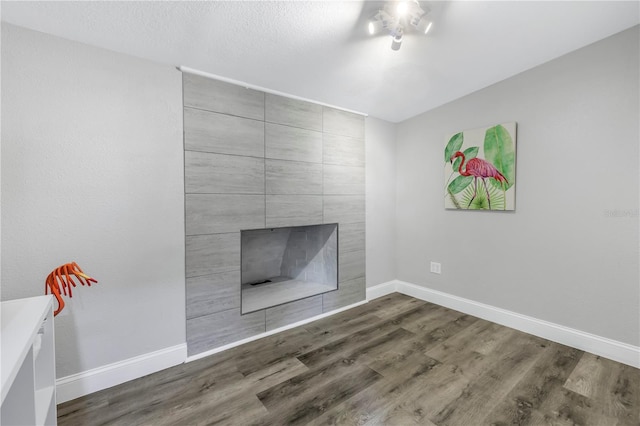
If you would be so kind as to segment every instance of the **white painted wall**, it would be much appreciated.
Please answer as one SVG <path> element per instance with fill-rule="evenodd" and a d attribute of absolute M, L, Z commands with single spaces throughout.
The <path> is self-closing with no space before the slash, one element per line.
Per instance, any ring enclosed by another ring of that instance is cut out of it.
<path fill-rule="evenodd" d="M 639 31 L 636 27 L 404 122 L 398 126 L 397 169 L 397 276 L 401 280 L 637 346 L 640 342 L 638 177 L 639 155 Z M 518 121 L 516 213 L 457 211 L 444 211 L 443 150 L 446 136 L 458 131 L 512 121 Z M 442 262 L 442 276 L 429 273 L 429 260 Z"/>
<path fill-rule="evenodd" d="M 174 68 L 35 32 L 2 23 L 2 168 L 1 172 L 2 260 L 2 299 L 6 300 L 43 294 L 45 277 L 53 268 L 74 260 L 100 282 L 90 288 L 77 286 L 64 311 L 55 318 L 56 334 L 57 376 L 62 377 L 184 343 L 185 339 L 183 168 L 181 74 Z"/>
<path fill-rule="evenodd" d="M 366 285 L 369 287 L 396 279 L 396 238 L 395 231 L 396 209 L 395 181 L 396 177 L 396 125 L 377 118 L 367 117 L 365 122 L 366 199 Z"/>

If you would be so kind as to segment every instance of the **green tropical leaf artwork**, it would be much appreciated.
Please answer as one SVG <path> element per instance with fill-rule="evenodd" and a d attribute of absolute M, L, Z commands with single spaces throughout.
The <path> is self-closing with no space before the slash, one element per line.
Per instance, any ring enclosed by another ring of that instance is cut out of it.
<path fill-rule="evenodd" d="M 445 191 L 444 196 L 446 209 L 515 211 L 516 157 L 516 123 L 512 122 L 476 129 L 462 131 L 454 134 L 448 138 L 444 149 L 445 165 Z"/>

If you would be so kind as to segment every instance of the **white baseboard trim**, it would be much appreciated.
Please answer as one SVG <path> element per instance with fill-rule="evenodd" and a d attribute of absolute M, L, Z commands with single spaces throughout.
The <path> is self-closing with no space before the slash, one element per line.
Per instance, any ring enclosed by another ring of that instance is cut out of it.
<path fill-rule="evenodd" d="M 279 333 L 283 331 L 303 325 L 338 313 L 367 303 L 367 299 L 344 307 L 309 318 L 275 329 L 237 341 L 215 348 L 211 350 L 187 357 L 185 362 L 191 362 L 241 345 L 253 341 Z"/>
<path fill-rule="evenodd" d="M 395 281 L 395 287 L 397 292 L 446 307 L 534 335 L 638 368 L 640 368 L 640 347 L 635 346 L 553 323 L 499 308 L 406 282 L 400 281 Z"/>
<path fill-rule="evenodd" d="M 68 376 L 56 380 L 56 395 L 57 403 L 61 403 L 95 392 L 165 369 L 183 363 L 187 356 L 187 344 L 182 344 L 152 352 Z"/>
<path fill-rule="evenodd" d="M 367 301 L 370 301 L 380 297 L 382 297 L 392 293 L 396 292 L 396 280 L 390 281 L 366 288 L 366 297 Z"/>

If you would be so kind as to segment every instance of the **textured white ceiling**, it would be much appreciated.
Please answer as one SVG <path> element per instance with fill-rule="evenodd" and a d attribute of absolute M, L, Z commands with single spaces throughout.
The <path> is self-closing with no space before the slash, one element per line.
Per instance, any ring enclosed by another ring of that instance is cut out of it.
<path fill-rule="evenodd" d="M 365 1 L 222 1 L 182 2 L 163 1 L 121 2 L 21 2 L 1 1 L 2 21 L 93 45 L 173 65 L 181 65 L 266 88 L 362 112 L 394 122 L 398 122 L 487 86 L 639 23 L 640 10 L 638 1 L 606 1 L 584 2 L 547 1 L 537 2 L 515 1 L 490 2 L 480 1 L 423 1 L 432 11 L 433 27 L 427 37 L 411 34 L 405 37 L 401 50 L 391 51 L 389 36 L 369 37 L 366 31 L 366 22 L 382 3 Z"/>

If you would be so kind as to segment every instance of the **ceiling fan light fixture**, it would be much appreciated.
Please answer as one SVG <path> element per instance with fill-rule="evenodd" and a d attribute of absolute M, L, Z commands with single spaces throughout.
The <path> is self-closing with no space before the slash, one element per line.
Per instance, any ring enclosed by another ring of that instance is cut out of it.
<path fill-rule="evenodd" d="M 374 35 L 381 31 L 384 27 L 384 25 L 383 21 L 375 19 L 373 19 L 369 21 L 368 26 L 368 31 L 370 35 Z"/>
<path fill-rule="evenodd" d="M 407 2 L 405 1 L 400 1 L 397 6 L 396 11 L 398 16 L 402 17 L 406 15 L 407 14 L 409 10 L 409 6 Z"/>
<path fill-rule="evenodd" d="M 415 27 L 419 32 L 423 34 L 427 34 L 431 28 L 433 23 L 434 22 L 430 21 L 424 17 L 420 19 L 420 20 Z"/>
<path fill-rule="evenodd" d="M 374 17 L 368 23 L 368 30 L 369 34 L 373 35 L 385 29 L 392 38 L 392 43 L 391 48 L 396 51 L 400 49 L 405 29 L 411 27 L 422 34 L 426 34 L 431 28 L 432 22 L 426 18 L 430 11 L 428 7 L 422 8 L 418 0 L 387 1 L 382 9 L 378 10 Z"/>
<path fill-rule="evenodd" d="M 401 46 L 403 38 L 403 36 L 401 33 L 400 35 L 396 35 L 392 40 L 391 49 L 395 51 L 399 50 Z"/>

